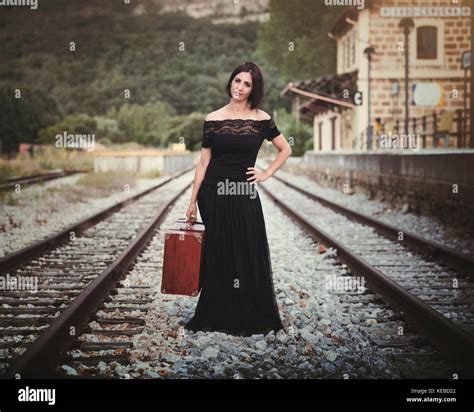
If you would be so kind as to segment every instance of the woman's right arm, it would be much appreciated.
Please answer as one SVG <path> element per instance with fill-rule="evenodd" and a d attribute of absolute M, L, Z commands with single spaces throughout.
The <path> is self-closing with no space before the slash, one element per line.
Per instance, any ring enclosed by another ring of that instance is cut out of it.
<path fill-rule="evenodd" d="M 197 209 L 196 205 L 197 199 L 197 195 L 205 175 L 205 173 L 212 156 L 211 148 L 202 148 L 201 151 L 200 158 L 197 165 L 195 173 L 193 188 L 190 203 L 188 209 L 186 213 L 186 217 L 188 221 L 195 221 L 197 218 Z M 191 214 L 194 214 L 193 218 L 191 218 Z"/>

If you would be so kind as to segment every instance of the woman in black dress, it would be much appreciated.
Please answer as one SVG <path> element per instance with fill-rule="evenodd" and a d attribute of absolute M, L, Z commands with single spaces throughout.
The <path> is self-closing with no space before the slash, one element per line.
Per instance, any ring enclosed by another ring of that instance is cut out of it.
<path fill-rule="evenodd" d="M 196 171 L 191 201 L 186 214 L 188 221 L 195 221 L 197 214 L 196 201 L 206 230 L 202 271 L 201 275 L 202 287 L 194 316 L 184 327 L 189 330 L 218 331 L 234 335 L 247 336 L 283 329 L 274 292 L 270 254 L 264 218 L 256 183 L 265 181 L 279 169 L 291 154 L 291 148 L 269 115 L 257 108 L 263 96 L 263 78 L 259 67 L 253 63 L 247 62 L 235 68 L 229 79 L 226 89 L 230 99 L 227 105 L 207 116 L 204 122 L 201 155 Z M 265 139 L 272 142 L 279 150 L 278 156 L 264 172 L 258 172 L 254 167 L 258 152 Z"/>

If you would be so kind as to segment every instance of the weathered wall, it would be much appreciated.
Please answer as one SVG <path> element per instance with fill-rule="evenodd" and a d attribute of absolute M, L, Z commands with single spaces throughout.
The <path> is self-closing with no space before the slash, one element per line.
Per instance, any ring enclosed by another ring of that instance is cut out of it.
<path fill-rule="evenodd" d="M 309 150 L 302 159 L 298 172 L 314 177 L 324 186 L 337 188 L 342 191 L 347 184 L 346 189 L 366 193 L 369 197 L 385 201 L 398 208 L 406 204 L 415 213 L 434 216 L 447 223 L 468 226 L 474 232 L 474 150 L 451 151 L 437 149 L 436 151 L 391 153 L 319 153 Z"/>
<path fill-rule="evenodd" d="M 134 172 L 144 172 L 159 171 L 163 174 L 171 174 L 185 169 L 193 164 L 193 160 L 192 153 L 188 153 L 168 155 L 142 155 L 138 154 L 132 155 L 114 155 L 110 154 L 102 156 L 97 156 L 94 160 L 94 171 L 99 172 L 103 172 L 119 170 L 128 170 Z"/>

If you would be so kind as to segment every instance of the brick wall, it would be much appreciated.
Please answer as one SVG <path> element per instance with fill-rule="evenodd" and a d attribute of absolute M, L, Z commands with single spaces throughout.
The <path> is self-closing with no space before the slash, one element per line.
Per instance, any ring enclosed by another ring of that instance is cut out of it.
<path fill-rule="evenodd" d="M 473 6 L 472 1 L 460 0 L 457 5 L 448 0 L 378 0 L 370 10 L 369 27 L 370 42 L 377 52 L 373 57 L 371 91 L 373 122 L 376 117 L 382 117 L 383 122 L 395 118 L 403 121 L 404 115 L 404 70 L 405 60 L 404 51 L 399 50 L 399 42 L 404 43 L 404 35 L 398 24 L 402 17 L 380 17 L 380 7 L 413 7 L 442 6 L 446 7 L 461 6 Z M 442 31 L 441 36 L 444 40 L 444 45 L 437 45 L 443 55 L 441 64 L 415 64 L 414 60 L 410 66 L 410 102 L 411 100 L 411 84 L 419 82 L 428 82 L 434 80 L 441 83 L 444 100 L 444 104 L 438 107 L 423 107 L 410 105 L 410 117 L 418 117 L 446 109 L 454 110 L 463 108 L 464 97 L 463 92 L 464 87 L 463 80 L 464 73 L 461 69 L 462 52 L 470 48 L 470 17 L 426 17 L 431 21 L 442 21 Z M 400 92 L 394 99 L 390 94 L 391 80 L 398 80 L 400 84 Z M 412 17 L 416 24 L 423 22 L 422 18 Z M 415 42 L 411 41 L 410 48 L 416 48 Z M 467 98 L 469 99 L 469 85 Z"/>

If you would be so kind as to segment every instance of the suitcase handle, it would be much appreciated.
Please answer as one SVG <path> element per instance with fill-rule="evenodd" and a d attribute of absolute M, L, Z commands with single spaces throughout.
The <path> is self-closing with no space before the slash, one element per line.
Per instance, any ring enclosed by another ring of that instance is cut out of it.
<path fill-rule="evenodd" d="M 195 221 L 191 223 L 188 223 L 191 221 L 188 221 L 186 217 L 184 218 L 178 218 L 176 222 L 176 223 L 183 222 L 181 223 L 186 223 L 186 227 L 185 230 L 190 230 L 194 223 L 195 224 L 202 224 L 203 226 L 203 222 L 197 221 Z"/>

